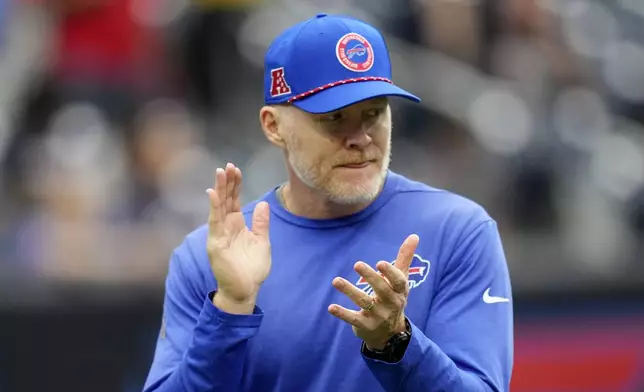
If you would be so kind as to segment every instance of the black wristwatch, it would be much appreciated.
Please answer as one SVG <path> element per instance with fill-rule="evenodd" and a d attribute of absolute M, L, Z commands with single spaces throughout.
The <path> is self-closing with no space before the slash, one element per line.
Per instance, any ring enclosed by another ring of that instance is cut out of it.
<path fill-rule="evenodd" d="M 406 327 L 406 331 L 398 333 L 391 337 L 382 351 L 368 349 L 366 345 L 363 341 L 361 352 L 368 358 L 390 363 L 398 363 L 403 357 L 411 338 L 411 326 L 408 319 L 405 319 Z"/>

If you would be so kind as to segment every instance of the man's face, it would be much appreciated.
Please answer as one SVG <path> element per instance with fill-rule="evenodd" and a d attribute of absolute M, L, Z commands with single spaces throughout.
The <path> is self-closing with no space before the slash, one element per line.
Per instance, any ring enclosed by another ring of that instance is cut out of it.
<path fill-rule="evenodd" d="M 284 141 L 288 164 L 298 179 L 311 188 L 323 193 L 333 202 L 340 204 L 354 204 L 371 202 L 376 198 L 383 184 L 389 166 L 391 137 L 391 112 L 386 98 L 374 98 L 334 112 L 319 115 L 307 113 L 293 107 L 282 107 L 284 120 L 280 126 Z"/>

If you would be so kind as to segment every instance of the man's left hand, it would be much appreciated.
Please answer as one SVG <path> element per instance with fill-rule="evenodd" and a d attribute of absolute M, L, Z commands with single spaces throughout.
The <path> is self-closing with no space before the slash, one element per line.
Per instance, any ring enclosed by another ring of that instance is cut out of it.
<path fill-rule="evenodd" d="M 363 262 L 358 262 L 354 267 L 357 273 L 367 281 L 373 289 L 375 295 L 369 295 L 345 279 L 338 277 L 333 280 L 333 286 L 338 290 L 348 296 L 362 310 L 356 311 L 350 310 L 336 304 L 330 305 L 328 309 L 332 315 L 352 325 L 353 333 L 365 342 L 369 350 L 382 350 L 393 335 L 406 330 L 404 310 L 406 305 L 409 291 L 408 278 L 409 268 L 420 238 L 414 234 L 406 238 L 400 248 L 394 264 L 381 260 L 376 266 L 380 274 L 370 266 Z"/>

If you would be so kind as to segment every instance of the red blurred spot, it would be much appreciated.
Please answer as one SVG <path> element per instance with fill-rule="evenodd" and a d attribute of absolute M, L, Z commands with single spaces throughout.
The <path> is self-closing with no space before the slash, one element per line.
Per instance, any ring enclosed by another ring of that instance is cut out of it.
<path fill-rule="evenodd" d="M 518 327 L 515 340 L 515 363 L 511 388 L 512 392 L 561 391 L 571 392 L 606 391 L 620 391 L 638 381 L 644 359 L 644 329 L 641 322 L 630 321 L 611 325 L 598 323 L 592 324 L 586 321 L 558 325 L 547 325 L 542 328 Z"/>
<path fill-rule="evenodd" d="M 604 353 L 600 356 L 582 356 L 575 358 L 557 358 L 557 351 L 566 350 L 565 346 L 557 349 L 553 348 L 552 356 L 541 358 L 520 358 L 516 361 L 512 383 L 511 391 L 555 391 L 559 390 L 574 391 L 618 391 L 624 388 L 637 371 L 637 354 L 633 352 L 617 352 L 608 354 Z"/>

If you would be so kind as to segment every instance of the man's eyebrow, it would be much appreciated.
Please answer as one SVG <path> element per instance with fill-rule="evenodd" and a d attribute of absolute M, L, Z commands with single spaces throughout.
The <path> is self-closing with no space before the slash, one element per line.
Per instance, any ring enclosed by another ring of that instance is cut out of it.
<path fill-rule="evenodd" d="M 388 97 L 378 97 L 373 99 L 368 103 L 377 104 L 385 104 L 389 102 L 390 101 L 386 98 Z"/>

